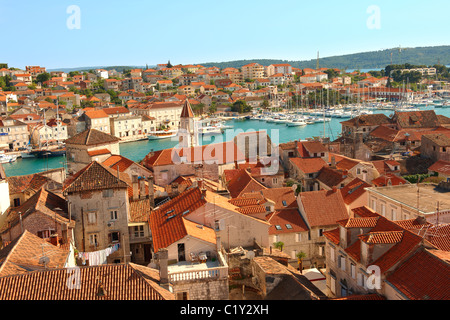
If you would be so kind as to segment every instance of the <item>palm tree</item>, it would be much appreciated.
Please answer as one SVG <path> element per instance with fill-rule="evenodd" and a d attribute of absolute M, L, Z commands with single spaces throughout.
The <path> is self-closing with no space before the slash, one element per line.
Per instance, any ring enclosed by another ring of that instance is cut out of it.
<path fill-rule="evenodd" d="M 284 244 L 283 242 L 279 241 L 274 243 L 275 248 L 279 249 L 281 251 L 283 250 Z"/>
<path fill-rule="evenodd" d="M 308 255 L 302 251 L 301 251 L 297 253 L 296 256 L 298 260 L 299 268 L 300 273 L 302 273 L 303 267 L 303 259 Z"/>

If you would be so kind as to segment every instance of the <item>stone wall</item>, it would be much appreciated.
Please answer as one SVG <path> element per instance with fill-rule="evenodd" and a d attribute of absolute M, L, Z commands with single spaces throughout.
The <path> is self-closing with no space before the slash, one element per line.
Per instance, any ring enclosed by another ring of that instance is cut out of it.
<path fill-rule="evenodd" d="M 175 296 L 179 293 L 183 292 L 187 292 L 189 300 L 229 300 L 229 290 L 228 279 L 219 279 L 217 280 L 188 281 L 178 282 L 173 285 L 173 291 Z"/>

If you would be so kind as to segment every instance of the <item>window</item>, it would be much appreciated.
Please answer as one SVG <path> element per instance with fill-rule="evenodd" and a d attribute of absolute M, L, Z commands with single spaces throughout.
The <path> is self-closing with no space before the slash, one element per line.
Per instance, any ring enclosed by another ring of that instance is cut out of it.
<path fill-rule="evenodd" d="M 177 300 L 188 300 L 188 293 L 186 292 L 177 292 L 176 297 L 177 295 Z"/>
<path fill-rule="evenodd" d="M 89 241 L 90 245 L 94 246 L 98 246 L 98 235 L 96 234 L 90 234 L 89 237 Z"/>
<path fill-rule="evenodd" d="M 95 212 L 89 212 L 87 213 L 88 217 L 88 224 L 96 224 L 97 222 L 97 213 Z"/>
<path fill-rule="evenodd" d="M 332 247 L 330 247 L 330 260 L 333 262 L 335 262 L 335 249 Z"/>
<path fill-rule="evenodd" d="M 104 198 L 108 198 L 113 197 L 114 193 L 113 189 L 107 189 L 103 190 L 103 196 Z"/>
<path fill-rule="evenodd" d="M 134 237 L 144 237 L 144 226 L 140 225 L 142 226 L 135 226 L 134 229 Z"/>
<path fill-rule="evenodd" d="M 385 204 L 380 204 L 381 211 L 380 209 L 381 213 L 382 217 L 383 216 L 387 215 L 385 213 Z"/>
<path fill-rule="evenodd" d="M 287 224 L 285 225 L 288 230 L 292 229 L 292 226 L 289 224 Z"/>
<path fill-rule="evenodd" d="M 275 228 L 278 230 L 282 230 L 281 226 L 279 225 L 275 225 Z"/>
<path fill-rule="evenodd" d="M 295 237 L 295 241 L 297 242 L 301 242 L 301 233 L 296 233 Z"/>
<path fill-rule="evenodd" d="M 287 207 L 287 203 L 284 199 L 282 202 L 282 203 L 284 207 Z"/>
<path fill-rule="evenodd" d="M 375 211 L 376 211 L 376 200 L 372 199 L 371 204 L 371 209 Z"/>
<path fill-rule="evenodd" d="M 323 246 L 319 246 L 319 256 L 324 256 L 324 247 Z"/>
<path fill-rule="evenodd" d="M 392 209 L 391 208 L 391 213 L 392 219 L 394 222 L 397 218 L 396 210 Z"/>
<path fill-rule="evenodd" d="M 118 212 L 117 210 L 113 210 L 111 211 L 110 212 L 110 216 L 111 220 L 118 220 Z"/>
<path fill-rule="evenodd" d="M 272 181 L 273 184 L 277 184 L 278 181 L 277 178 L 273 178 Z"/>
<path fill-rule="evenodd" d="M 363 280 L 363 276 L 360 272 L 357 276 L 357 282 L 358 286 L 364 286 Z"/>
<path fill-rule="evenodd" d="M 324 229 L 319 229 L 318 232 L 318 236 L 321 237 L 323 236 Z"/>
<path fill-rule="evenodd" d="M 110 234 L 109 232 L 108 238 L 110 243 L 112 243 L 119 242 L 120 240 L 120 233 L 118 232 L 111 232 Z"/>
<path fill-rule="evenodd" d="M 344 256 L 340 256 L 340 266 L 341 270 L 346 271 L 346 263 L 345 258 Z"/>
<path fill-rule="evenodd" d="M 356 265 L 352 263 L 351 264 L 351 277 L 354 279 L 356 279 Z"/>
<path fill-rule="evenodd" d="M 43 239 L 47 239 L 50 238 L 51 235 L 55 233 L 55 230 L 53 229 L 48 229 L 46 230 L 38 231 L 37 234 L 37 236 Z"/>

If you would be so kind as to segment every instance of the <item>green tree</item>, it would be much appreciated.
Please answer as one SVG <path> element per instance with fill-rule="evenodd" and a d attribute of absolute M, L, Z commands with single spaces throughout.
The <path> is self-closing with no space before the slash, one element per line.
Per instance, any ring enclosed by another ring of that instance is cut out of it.
<path fill-rule="evenodd" d="M 36 82 L 44 84 L 43 83 L 47 81 L 51 78 L 51 77 L 49 73 L 45 72 L 46 73 L 39 74 L 36 78 Z"/>
<path fill-rule="evenodd" d="M 241 113 L 246 113 L 251 111 L 252 109 L 252 107 L 247 104 L 246 101 L 242 100 L 238 100 L 234 102 L 231 107 L 231 111 Z"/>
<path fill-rule="evenodd" d="M 282 252 L 284 247 L 284 243 L 280 241 L 273 243 L 274 247 L 278 249 Z"/>

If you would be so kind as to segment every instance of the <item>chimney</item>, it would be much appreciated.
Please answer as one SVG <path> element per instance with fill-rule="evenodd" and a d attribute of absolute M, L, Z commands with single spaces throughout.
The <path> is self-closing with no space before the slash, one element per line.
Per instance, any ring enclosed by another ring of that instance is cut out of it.
<path fill-rule="evenodd" d="M 166 249 L 160 249 L 159 253 L 158 253 L 160 272 L 160 284 L 163 285 L 168 285 L 169 283 L 168 270 L 168 250 Z"/>
<path fill-rule="evenodd" d="M 333 186 L 332 190 L 334 194 L 335 193 L 338 191 L 338 190 L 337 186 Z"/>
<path fill-rule="evenodd" d="M 335 169 L 336 167 L 336 161 L 334 156 L 332 156 L 331 161 L 331 168 Z"/>
<path fill-rule="evenodd" d="M 139 198 L 141 199 L 145 199 L 147 197 L 145 183 L 145 179 L 141 177 L 138 178 L 139 188 Z"/>
<path fill-rule="evenodd" d="M 221 245 L 221 237 L 217 235 L 216 238 L 216 245 L 218 254 L 220 252 L 222 248 L 221 247 L 222 243 Z"/>
<path fill-rule="evenodd" d="M 135 201 L 139 199 L 139 184 L 138 177 L 137 175 L 133 175 L 132 178 L 132 182 L 133 198 L 132 196 L 133 201 Z"/>
<path fill-rule="evenodd" d="M 153 184 L 154 179 L 153 176 L 149 176 L 147 179 L 148 183 L 149 193 L 150 205 L 152 209 L 154 206 L 154 182 Z"/>
<path fill-rule="evenodd" d="M 348 170 L 343 170 L 343 177 L 344 179 L 348 177 Z"/>

